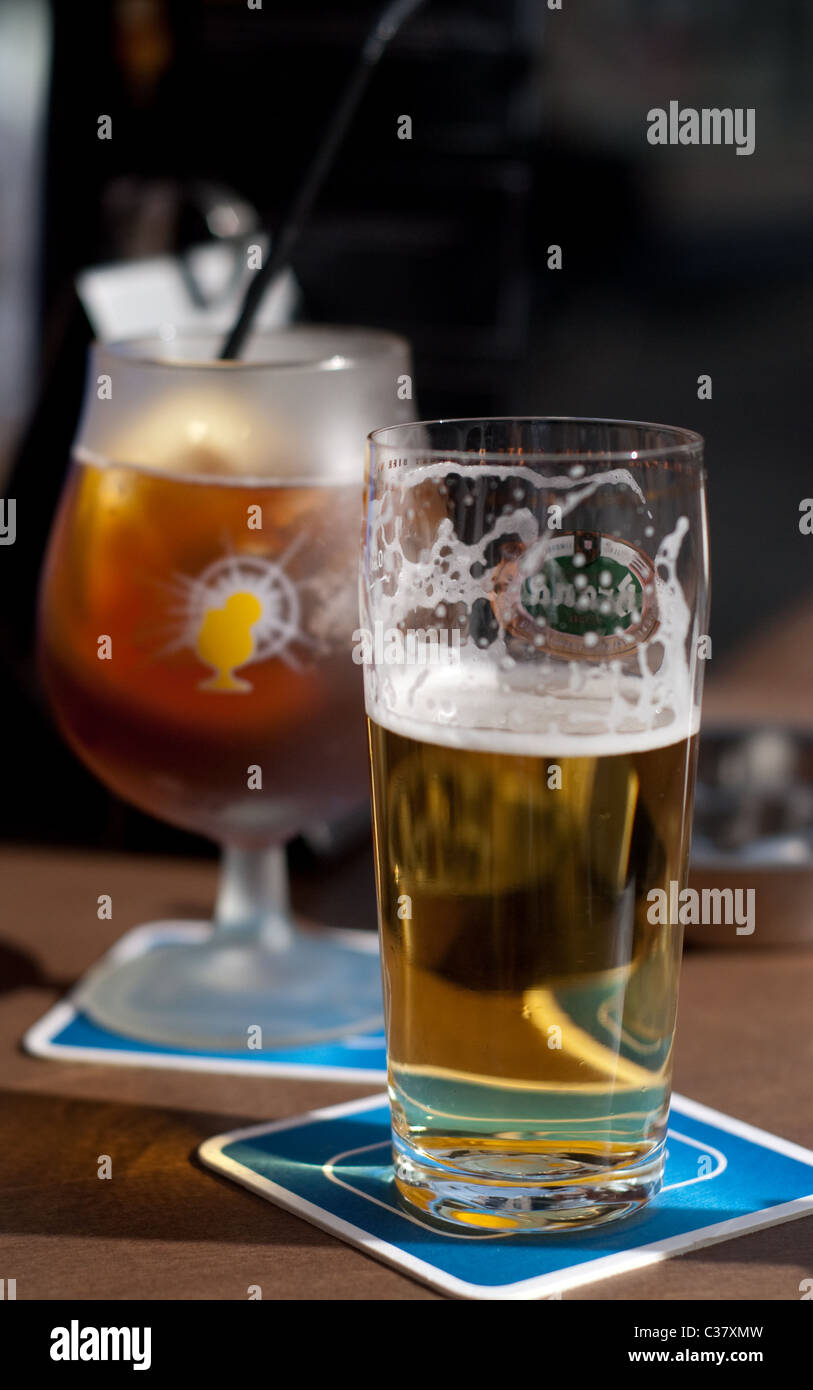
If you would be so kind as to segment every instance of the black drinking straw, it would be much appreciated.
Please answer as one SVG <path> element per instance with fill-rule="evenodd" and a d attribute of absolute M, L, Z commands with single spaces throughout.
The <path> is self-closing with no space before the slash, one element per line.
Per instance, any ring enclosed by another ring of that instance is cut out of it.
<path fill-rule="evenodd" d="M 391 40 L 406 20 L 423 4 L 425 0 L 390 0 L 368 33 L 355 67 L 317 149 L 278 232 L 273 241 L 271 253 L 266 263 L 251 279 L 237 319 L 220 352 L 220 360 L 238 357 L 252 324 L 257 309 L 268 287 L 289 262 L 292 251 L 326 176 L 330 170 L 373 70 Z"/>

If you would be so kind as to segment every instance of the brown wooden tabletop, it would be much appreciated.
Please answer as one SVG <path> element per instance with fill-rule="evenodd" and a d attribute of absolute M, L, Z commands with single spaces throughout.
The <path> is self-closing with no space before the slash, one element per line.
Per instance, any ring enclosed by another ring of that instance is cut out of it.
<path fill-rule="evenodd" d="M 0 1122 L 2 1276 L 17 1279 L 17 1299 L 120 1298 L 246 1300 L 249 1285 L 261 1285 L 264 1299 L 434 1299 L 439 1295 L 199 1166 L 194 1154 L 200 1140 L 217 1132 L 372 1093 L 379 1087 L 36 1060 L 20 1051 L 20 1036 L 113 941 L 134 924 L 171 916 L 205 917 L 212 901 L 216 870 L 207 863 L 32 849 L 7 849 L 0 856 L 3 919 L 0 928 L 0 1063 L 3 1094 Z M 813 1149 L 813 1027 L 813 950 L 726 950 L 688 950 L 683 965 L 674 1087 L 694 1099 Z M 813 1219 L 806 1217 L 574 1291 L 566 1299 L 648 1300 L 800 1299 L 800 1280 L 813 1277 Z M 295 904 L 310 915 L 329 914 L 340 925 L 374 925 L 371 862 L 367 851 L 295 887 Z M 738 717 L 757 717 L 765 706 L 743 696 L 743 682 L 734 669 L 719 681 L 708 708 L 718 719 L 734 706 Z M 809 687 L 774 680 L 771 706 L 777 716 L 810 717 Z M 95 902 L 100 892 L 113 895 L 113 921 L 98 921 Z M 112 1156 L 113 1180 L 99 1181 L 96 1162 L 102 1153 Z M 800 900 L 798 912 L 813 913 L 813 897 Z"/>

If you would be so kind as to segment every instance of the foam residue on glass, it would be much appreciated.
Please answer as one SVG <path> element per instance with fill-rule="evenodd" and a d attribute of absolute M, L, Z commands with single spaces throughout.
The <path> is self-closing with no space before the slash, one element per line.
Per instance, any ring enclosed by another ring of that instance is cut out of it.
<path fill-rule="evenodd" d="M 681 515 L 652 553 L 653 520 L 640 485 L 629 468 L 600 468 L 590 474 L 579 464 L 557 477 L 534 472 L 529 466 L 486 462 L 467 468 L 451 459 L 388 470 L 386 460 L 371 490 L 367 516 L 369 577 L 362 585 L 362 621 L 370 632 L 445 630 L 456 646 L 454 663 L 429 650 L 424 661 L 377 660 L 364 665 L 366 710 L 375 722 L 402 734 L 449 746 L 547 756 L 602 756 L 663 746 L 695 733 L 700 722 L 695 693 L 695 634 L 690 632 L 690 609 L 678 578 L 678 557 L 690 522 Z M 516 585 L 540 571 L 551 543 L 569 529 L 566 520 L 602 489 L 600 512 L 606 511 L 607 489 L 614 490 L 634 512 L 640 533 L 621 538 L 648 549 L 656 619 L 652 630 L 621 657 L 598 658 L 588 644 L 566 658 L 531 644 L 520 652 L 502 622 L 485 642 L 471 620 L 475 605 L 494 607 L 493 578 L 500 542 L 518 536 L 521 550 Z M 464 542 L 448 510 L 451 489 L 458 514 L 475 503 L 465 489 L 496 487 L 515 477 L 520 486 L 514 511 L 498 506 L 496 518 L 475 541 Z M 547 494 L 536 509 L 526 502 L 529 488 Z M 548 528 L 548 507 L 553 497 L 558 511 L 556 529 Z"/>

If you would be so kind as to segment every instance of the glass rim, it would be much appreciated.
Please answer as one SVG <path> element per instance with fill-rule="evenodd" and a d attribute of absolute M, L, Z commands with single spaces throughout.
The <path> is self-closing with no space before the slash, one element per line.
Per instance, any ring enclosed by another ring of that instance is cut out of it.
<path fill-rule="evenodd" d="M 678 459 L 693 462 L 701 472 L 705 438 L 698 432 L 687 428 L 655 422 L 607 417 L 552 415 L 510 415 L 485 417 L 448 417 L 408 422 L 378 428 L 368 434 L 367 441 L 372 448 L 388 448 L 399 449 L 420 458 L 421 462 L 450 460 L 471 465 L 484 462 L 504 465 L 508 463 L 634 463 L 660 459 Z M 446 425 L 471 426 L 509 424 L 565 424 L 620 427 L 640 431 L 653 431 L 674 437 L 675 443 L 653 449 L 599 450 L 524 450 L 511 452 L 488 449 L 444 449 L 431 444 L 410 446 L 385 436 L 399 436 L 403 431 Z"/>
<path fill-rule="evenodd" d="M 286 337 L 306 340 L 311 329 L 320 334 L 336 334 L 337 344 L 335 351 L 316 351 L 313 356 L 295 356 L 278 360 L 235 358 L 184 358 L 160 355 L 160 347 L 170 349 L 173 343 L 211 338 L 219 344 L 225 339 L 225 329 L 190 325 L 180 326 L 168 339 L 156 334 L 140 334 L 108 341 L 94 339 L 90 350 L 95 354 L 109 354 L 119 361 L 139 368 L 199 371 L 295 371 L 308 372 L 352 370 L 378 357 L 383 350 L 397 356 L 409 347 L 407 340 L 394 332 L 358 325 L 302 323 L 257 330 L 251 334 L 250 343 Z M 341 351 L 341 338 L 346 341 L 348 351 Z"/>

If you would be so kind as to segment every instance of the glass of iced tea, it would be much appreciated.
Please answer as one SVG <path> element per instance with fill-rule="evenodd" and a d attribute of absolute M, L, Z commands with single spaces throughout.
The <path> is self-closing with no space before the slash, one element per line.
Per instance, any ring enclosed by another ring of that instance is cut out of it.
<path fill-rule="evenodd" d="M 40 663 L 49 698 L 66 741 L 103 782 L 140 809 L 222 844 L 224 863 L 212 934 L 200 942 L 168 945 L 90 975 L 79 995 L 82 1007 L 104 1026 L 167 1044 L 241 1050 L 250 1036 L 265 1048 L 320 1040 L 381 1022 L 378 958 L 330 931 L 305 931 L 294 923 L 288 901 L 284 843 L 311 822 L 349 814 L 366 797 L 367 779 L 360 669 L 353 661 L 365 435 L 372 426 L 411 410 L 403 382 L 410 370 L 407 344 L 392 335 L 360 329 L 301 326 L 256 336 L 244 360 L 218 362 L 216 338 L 199 333 L 92 348 L 79 435 L 48 548 L 40 598 Z"/>

